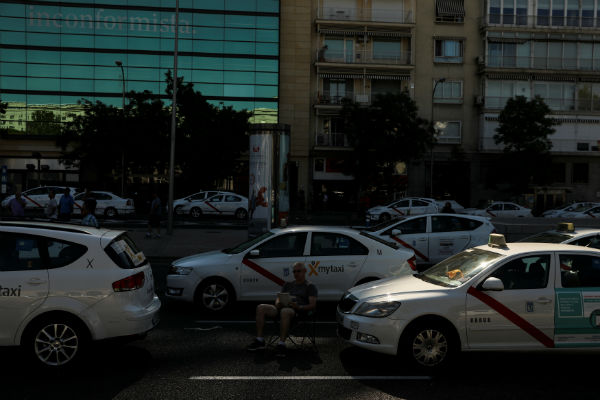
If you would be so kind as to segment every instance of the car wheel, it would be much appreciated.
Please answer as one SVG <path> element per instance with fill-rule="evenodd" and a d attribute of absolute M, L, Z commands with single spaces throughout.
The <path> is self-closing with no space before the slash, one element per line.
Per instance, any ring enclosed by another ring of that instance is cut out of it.
<path fill-rule="evenodd" d="M 196 301 L 203 310 L 210 312 L 222 312 L 229 308 L 235 300 L 235 297 L 233 287 L 227 282 L 223 280 L 209 279 L 200 284 L 196 293 Z"/>
<path fill-rule="evenodd" d="M 112 207 L 108 207 L 105 211 L 104 213 L 105 217 L 109 218 L 113 218 L 117 217 L 118 213 L 116 209 Z"/>
<path fill-rule="evenodd" d="M 380 221 L 385 222 L 390 220 L 391 219 L 390 214 L 386 213 L 382 213 L 379 218 Z"/>
<path fill-rule="evenodd" d="M 245 209 L 241 208 L 239 208 L 235 213 L 235 218 L 240 220 L 244 220 L 247 219 L 248 213 Z"/>
<path fill-rule="evenodd" d="M 448 364 L 456 352 L 457 346 L 450 330 L 442 324 L 434 322 L 422 323 L 408 327 L 402 337 L 398 354 L 402 356 L 407 357 L 418 367 L 428 370 L 433 370 L 438 369 Z"/>
<path fill-rule="evenodd" d="M 194 218 L 200 218 L 202 215 L 202 210 L 198 207 L 193 207 L 190 211 L 190 215 Z"/>
<path fill-rule="evenodd" d="M 23 344 L 28 354 L 40 365 L 44 367 L 64 367 L 68 365 L 73 365 L 81 356 L 85 347 L 86 342 L 85 331 L 80 322 L 72 318 L 64 316 L 57 316 L 43 319 L 33 325 L 24 338 Z"/>

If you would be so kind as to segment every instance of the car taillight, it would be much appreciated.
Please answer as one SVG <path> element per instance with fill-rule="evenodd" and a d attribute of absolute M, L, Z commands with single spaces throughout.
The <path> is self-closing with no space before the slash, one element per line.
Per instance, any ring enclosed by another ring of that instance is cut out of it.
<path fill-rule="evenodd" d="M 417 261 L 415 256 L 413 255 L 412 257 L 407 260 L 407 261 L 409 265 L 413 271 L 417 271 L 416 261 Z"/>
<path fill-rule="evenodd" d="M 140 272 L 117 281 L 112 283 L 113 290 L 116 292 L 130 291 L 142 288 L 144 285 L 145 279 L 145 275 L 143 271 Z"/>

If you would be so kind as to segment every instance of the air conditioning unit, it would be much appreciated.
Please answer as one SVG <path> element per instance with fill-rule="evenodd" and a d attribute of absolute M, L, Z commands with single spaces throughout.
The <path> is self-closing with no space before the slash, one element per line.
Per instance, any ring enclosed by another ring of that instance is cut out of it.
<path fill-rule="evenodd" d="M 482 96 L 475 96 L 474 102 L 476 106 L 483 106 L 484 104 L 484 97 Z"/>
<path fill-rule="evenodd" d="M 483 55 L 481 55 L 476 57 L 476 63 L 479 65 L 484 65 L 485 63 L 485 59 Z"/>

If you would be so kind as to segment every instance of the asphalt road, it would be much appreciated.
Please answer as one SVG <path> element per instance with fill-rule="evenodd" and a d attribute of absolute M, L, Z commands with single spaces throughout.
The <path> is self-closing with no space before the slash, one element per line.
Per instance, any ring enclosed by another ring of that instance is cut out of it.
<path fill-rule="evenodd" d="M 272 349 L 256 353 L 245 352 L 245 347 L 253 338 L 253 318 L 255 303 L 240 303 L 231 314 L 218 316 L 203 314 L 191 305 L 174 302 L 164 302 L 159 326 L 144 339 L 127 343 L 109 341 L 95 344 L 77 367 L 58 372 L 32 368 L 17 349 L 0 349 L 0 399 L 191 399 L 244 398 L 327 399 L 453 399 L 558 398 L 597 399 L 597 362 L 600 352 L 530 353 L 464 353 L 449 369 L 433 376 L 427 375 L 406 365 L 402 359 L 370 352 L 349 346 L 335 336 L 335 303 L 320 304 L 317 328 L 317 352 L 310 349 L 291 349 L 287 357 L 278 359 Z M 162 292 L 168 263 L 153 263 L 158 292 Z M 275 334 L 276 325 L 268 328 Z"/>

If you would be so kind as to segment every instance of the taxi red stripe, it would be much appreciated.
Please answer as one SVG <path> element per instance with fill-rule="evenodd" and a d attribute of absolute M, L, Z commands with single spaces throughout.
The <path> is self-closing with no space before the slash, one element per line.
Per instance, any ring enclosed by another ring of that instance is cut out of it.
<path fill-rule="evenodd" d="M 38 203 L 27 196 L 25 195 L 23 195 L 23 197 L 31 202 L 38 207 L 43 208 L 43 206 Z"/>
<path fill-rule="evenodd" d="M 398 208 L 391 207 L 392 209 L 400 215 L 404 215 L 404 213 L 400 210 L 396 209 Z"/>
<path fill-rule="evenodd" d="M 391 236 L 393 240 L 397 241 L 398 243 L 407 248 L 413 251 L 417 256 L 425 261 L 429 262 L 429 258 L 422 253 L 417 250 L 413 247 L 409 245 L 409 244 L 394 236 Z"/>
<path fill-rule="evenodd" d="M 222 212 L 219 210 L 210 203 L 207 201 L 204 203 L 206 204 L 217 212 L 220 213 Z"/>
<path fill-rule="evenodd" d="M 275 283 L 280 286 L 283 286 L 285 282 L 280 278 L 269 271 L 268 271 L 262 267 L 248 259 L 243 259 L 242 263 L 252 269 L 256 272 L 262 275 Z"/>
<path fill-rule="evenodd" d="M 485 211 L 493 217 L 496 217 L 496 215 L 491 212 L 487 210 Z"/>
<path fill-rule="evenodd" d="M 554 348 L 554 341 L 540 330 L 505 306 L 490 296 L 470 286 L 467 293 L 475 297 L 503 316 L 537 340 L 545 346 L 549 348 Z"/>

